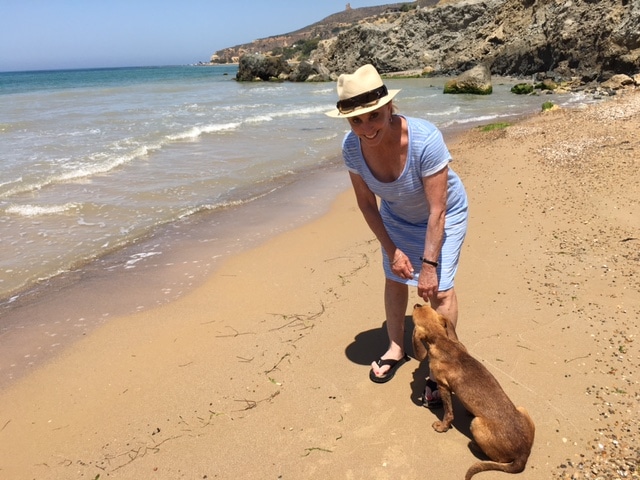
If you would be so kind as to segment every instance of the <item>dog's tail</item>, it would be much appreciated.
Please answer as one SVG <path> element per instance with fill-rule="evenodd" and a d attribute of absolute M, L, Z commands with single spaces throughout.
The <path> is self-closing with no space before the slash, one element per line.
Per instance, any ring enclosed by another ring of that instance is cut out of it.
<path fill-rule="evenodd" d="M 468 469 L 465 476 L 465 480 L 469 480 L 476 474 L 484 471 L 493 470 L 502 471 L 508 473 L 520 473 L 525 469 L 528 458 L 528 455 L 524 455 L 508 463 L 503 463 L 491 461 L 481 461 L 474 464 Z"/>

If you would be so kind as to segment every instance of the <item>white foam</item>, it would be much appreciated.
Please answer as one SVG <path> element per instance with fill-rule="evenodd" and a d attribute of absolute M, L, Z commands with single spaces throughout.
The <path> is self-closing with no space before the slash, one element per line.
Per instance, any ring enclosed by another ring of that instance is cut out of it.
<path fill-rule="evenodd" d="M 258 116 L 249 118 L 245 121 L 248 123 L 255 123 L 268 122 L 273 121 L 273 116 L 269 115 L 261 115 L 263 116 Z"/>
<path fill-rule="evenodd" d="M 57 214 L 64 213 L 71 210 L 75 210 L 78 204 L 72 203 L 61 205 L 44 206 L 32 205 L 10 205 L 5 211 L 9 214 L 14 214 L 26 217 L 31 217 Z"/>
<path fill-rule="evenodd" d="M 89 178 L 93 176 L 107 173 L 140 157 L 146 156 L 151 151 L 161 148 L 160 144 L 139 146 L 128 153 L 123 155 L 112 156 L 108 153 L 102 152 L 90 155 L 88 163 L 76 162 L 76 167 L 70 168 L 65 172 L 54 174 L 48 177 L 40 179 L 36 181 L 20 184 L 15 187 L 0 193 L 0 198 L 8 198 L 15 195 L 37 191 L 51 185 L 70 182 L 74 182 Z"/>
<path fill-rule="evenodd" d="M 458 118 L 458 119 L 443 123 L 443 127 L 448 127 L 454 125 L 484 122 L 494 120 L 498 118 L 502 118 L 511 116 L 513 115 L 499 115 L 485 115 L 477 116 L 466 118 Z"/>
<path fill-rule="evenodd" d="M 134 265 L 140 261 L 153 256 L 159 255 L 163 252 L 142 252 L 144 253 L 139 253 L 135 254 L 130 257 L 130 260 L 127 261 L 124 268 L 128 269 L 134 267 Z"/>
<path fill-rule="evenodd" d="M 439 110 L 435 112 L 427 112 L 423 115 L 428 116 L 438 116 L 436 117 L 445 116 L 449 116 L 459 114 L 461 110 L 461 106 L 455 106 L 451 108 L 446 110 Z"/>
<path fill-rule="evenodd" d="M 203 126 L 195 126 L 186 131 L 180 133 L 169 135 L 165 137 L 171 141 L 192 140 L 195 140 L 203 134 L 213 133 L 217 132 L 237 129 L 241 124 L 237 122 L 231 122 L 233 123 L 207 125 Z"/>

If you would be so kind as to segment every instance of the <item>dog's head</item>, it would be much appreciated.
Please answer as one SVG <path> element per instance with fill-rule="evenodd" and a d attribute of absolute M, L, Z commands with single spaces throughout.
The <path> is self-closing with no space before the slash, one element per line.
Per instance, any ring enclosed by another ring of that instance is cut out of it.
<path fill-rule="evenodd" d="M 454 342 L 464 348 L 458 339 L 454 325 L 447 319 L 438 313 L 429 305 L 414 304 L 412 319 L 415 326 L 413 334 L 413 339 L 414 353 L 419 360 L 423 360 L 426 357 L 427 353 L 423 343 L 434 344 L 440 339 Z"/>
<path fill-rule="evenodd" d="M 447 329 L 447 322 L 445 318 L 437 313 L 430 305 L 414 305 L 412 318 L 415 326 L 412 338 L 414 353 L 417 359 L 421 361 L 425 359 L 428 353 L 425 344 L 434 345 L 439 338 L 445 338 L 448 336 Z"/>
<path fill-rule="evenodd" d="M 448 319 L 437 312 L 429 305 L 425 305 L 415 304 L 413 311 L 413 321 L 415 326 L 412 338 L 415 356 L 421 361 L 426 358 L 427 352 L 424 343 L 434 345 L 439 341 L 443 347 L 445 345 L 441 342 L 453 342 L 460 348 L 466 351 L 466 348 L 458 339 L 455 327 Z"/>
<path fill-rule="evenodd" d="M 413 321 L 416 328 L 424 338 L 423 339 L 428 342 L 438 336 L 443 336 L 448 337 L 448 328 L 452 327 L 446 319 L 435 311 L 429 304 L 424 304 L 426 305 L 416 304 L 413 309 Z"/>

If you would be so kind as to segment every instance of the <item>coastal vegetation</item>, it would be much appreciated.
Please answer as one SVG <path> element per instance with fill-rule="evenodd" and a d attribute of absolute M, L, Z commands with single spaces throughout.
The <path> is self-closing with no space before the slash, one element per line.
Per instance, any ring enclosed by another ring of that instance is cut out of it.
<path fill-rule="evenodd" d="M 272 52 L 272 55 L 277 56 L 283 56 L 285 60 L 295 60 L 299 61 L 308 59 L 313 51 L 317 49 L 320 40 L 317 38 L 307 40 L 303 39 L 298 40 L 290 47 L 283 46 L 281 47 L 275 47 Z"/>
<path fill-rule="evenodd" d="M 510 123 L 504 122 L 497 122 L 478 127 L 480 131 L 485 132 L 489 132 L 497 130 L 501 130 L 506 128 L 510 126 Z"/>
<path fill-rule="evenodd" d="M 518 83 L 512 87 L 510 91 L 515 94 L 522 95 L 530 94 L 534 92 L 534 87 L 532 84 L 528 83 Z"/>

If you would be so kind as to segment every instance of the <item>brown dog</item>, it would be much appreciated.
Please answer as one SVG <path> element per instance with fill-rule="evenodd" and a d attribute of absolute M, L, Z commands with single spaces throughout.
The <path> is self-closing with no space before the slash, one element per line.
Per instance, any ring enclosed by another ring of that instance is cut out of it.
<path fill-rule="evenodd" d="M 416 358 L 421 361 L 428 355 L 432 379 L 437 382 L 444 407 L 444 420 L 433 422 L 433 428 L 438 432 L 445 432 L 450 428 L 454 417 L 451 393 L 455 394 L 465 408 L 475 417 L 471 423 L 470 428 L 474 441 L 492 461 L 480 461 L 471 466 L 466 473 L 465 480 L 469 480 L 474 474 L 488 470 L 498 470 L 510 473 L 518 473 L 524 470 L 533 445 L 535 426 L 527 411 L 521 407 L 516 408 L 495 378 L 484 365 L 470 355 L 465 347 L 456 338 L 451 324 L 428 305 L 414 305 L 413 318 L 415 328 L 413 334 L 413 345 Z"/>

